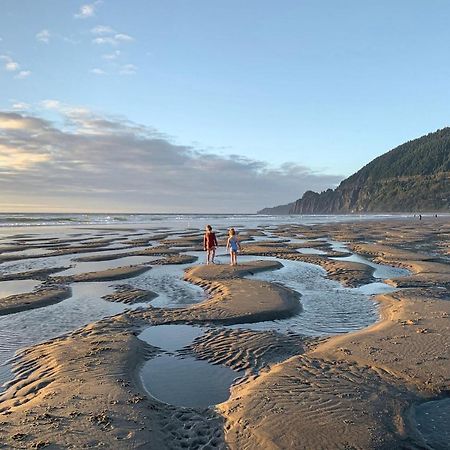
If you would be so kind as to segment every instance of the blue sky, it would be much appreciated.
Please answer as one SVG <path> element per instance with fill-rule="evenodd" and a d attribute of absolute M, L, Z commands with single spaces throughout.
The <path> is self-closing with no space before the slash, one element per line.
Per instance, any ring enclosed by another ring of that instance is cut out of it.
<path fill-rule="evenodd" d="M 319 190 L 332 186 L 377 156 L 406 141 L 448 125 L 450 105 L 449 78 L 450 4 L 447 0 L 343 1 L 241 1 L 107 0 L 88 2 L 69 0 L 0 0 L 0 111 L 43 119 L 67 133 L 66 126 L 76 110 L 92 120 L 94 116 L 146 127 L 175 147 L 202 152 L 227 161 L 232 154 L 258 177 L 269 171 L 278 171 L 280 180 L 294 176 L 283 164 L 301 167 L 296 185 L 289 182 L 280 189 L 267 184 L 268 198 L 263 202 L 259 191 L 246 203 L 245 210 L 296 200 L 309 186 Z M 217 191 L 217 195 L 203 203 L 207 209 L 228 209 L 234 205 L 220 195 L 228 184 L 211 181 L 210 189 Z M 62 200 L 48 196 L 48 207 L 57 208 Z M 181 207 L 167 199 L 157 207 L 177 208 Z M 149 143 L 145 163 L 152 165 L 152 151 Z M 110 208 L 121 209 L 124 205 L 111 199 Z M 0 206 L 6 209 L 12 206 L 11 195 Z M 38 157 L 32 171 L 44 170 Z M 188 205 L 191 210 L 204 210 L 193 201 Z M 205 189 L 200 183 L 193 191 L 195 196 Z M 28 208 L 24 191 L 19 202 Z M 4 157 L 4 167 L 15 160 Z M 135 208 L 145 207 L 147 203 L 136 203 Z M 7 129 L 3 133 L 5 142 L 9 138 Z M 94 201 L 88 208 L 98 209 Z M 73 133 L 85 132 L 78 127 Z"/>

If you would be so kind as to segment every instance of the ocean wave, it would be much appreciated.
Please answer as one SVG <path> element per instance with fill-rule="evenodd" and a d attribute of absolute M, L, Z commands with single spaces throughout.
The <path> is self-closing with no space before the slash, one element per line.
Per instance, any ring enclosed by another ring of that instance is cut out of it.
<path fill-rule="evenodd" d="M 0 215 L 0 223 L 25 223 L 44 222 L 42 221 L 49 222 L 71 222 L 75 220 L 74 218 L 66 217 L 45 218 L 43 217 L 25 217 L 19 216 L 1 217 Z"/>

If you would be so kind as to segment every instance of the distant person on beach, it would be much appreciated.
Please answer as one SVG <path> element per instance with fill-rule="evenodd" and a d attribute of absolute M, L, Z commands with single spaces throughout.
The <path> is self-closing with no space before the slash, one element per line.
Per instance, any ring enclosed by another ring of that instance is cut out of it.
<path fill-rule="evenodd" d="M 203 240 L 203 245 L 206 252 L 206 264 L 210 263 L 214 264 L 215 252 L 218 245 L 217 239 L 215 234 L 212 230 L 211 225 L 207 225 L 206 228 Z"/>
<path fill-rule="evenodd" d="M 237 265 L 237 253 L 241 248 L 239 241 L 237 237 L 236 232 L 234 228 L 230 228 L 229 231 L 229 236 L 227 242 L 226 248 L 230 251 L 230 265 Z"/>

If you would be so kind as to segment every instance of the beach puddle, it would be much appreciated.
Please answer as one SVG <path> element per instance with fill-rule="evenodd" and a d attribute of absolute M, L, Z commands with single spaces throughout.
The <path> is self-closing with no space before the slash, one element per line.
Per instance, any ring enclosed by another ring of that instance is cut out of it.
<path fill-rule="evenodd" d="M 352 254 L 351 256 L 339 258 L 330 258 L 339 261 L 347 261 L 361 263 L 374 268 L 375 270 L 373 274 L 374 277 L 380 279 L 386 279 L 407 276 L 411 273 L 406 269 L 379 264 L 373 262 L 367 259 L 362 256 L 356 254 Z"/>
<path fill-rule="evenodd" d="M 113 290 L 111 282 L 105 282 L 87 283 L 81 282 L 72 284 L 72 296 L 62 302 L 42 308 L 19 312 L 0 317 L 0 393 L 2 389 L 1 385 L 12 378 L 10 366 L 8 362 L 18 350 L 67 333 L 97 320 L 120 313 L 127 309 L 133 309 L 142 305 L 139 304 L 129 305 L 109 302 L 101 299 L 103 295 L 111 294 Z"/>
<path fill-rule="evenodd" d="M 276 260 L 283 264 L 282 268 L 278 270 L 258 273 L 248 278 L 281 284 L 301 294 L 302 311 L 294 317 L 288 319 L 241 325 L 237 327 L 258 330 L 274 330 L 285 333 L 292 332 L 309 336 L 321 336 L 352 332 L 366 327 L 376 322 L 378 318 L 378 305 L 370 296 L 375 294 L 389 292 L 394 289 L 382 283 L 375 283 L 355 289 L 342 287 L 338 282 L 326 278 L 326 271 L 319 266 L 299 261 L 293 261 L 273 258 L 253 257 L 244 257 L 242 262 L 260 259 Z"/>
<path fill-rule="evenodd" d="M 192 407 L 208 407 L 225 401 L 229 398 L 231 384 L 244 373 L 235 371 L 224 366 L 214 365 L 202 360 L 198 360 L 193 357 L 179 356 L 175 354 L 163 354 L 146 362 L 140 372 L 141 381 L 145 391 L 153 397 L 163 402 L 177 406 Z M 186 325 L 160 325 L 147 328 L 137 337 L 148 343 L 169 352 L 175 352 L 190 344 L 197 337 L 201 336 L 203 332 L 202 328 Z"/>
<path fill-rule="evenodd" d="M 319 255 L 326 255 L 326 253 L 324 250 L 320 250 L 316 248 L 299 248 L 298 247 L 297 252 L 302 254 Z"/>
<path fill-rule="evenodd" d="M 140 289 L 149 290 L 158 294 L 157 298 L 151 302 L 151 306 L 158 307 L 171 308 L 183 306 L 187 306 L 204 301 L 206 297 L 204 289 L 183 280 L 184 272 L 186 268 L 192 266 L 192 264 L 182 264 L 180 265 L 167 265 L 155 266 L 149 271 L 133 279 L 129 280 L 128 284 Z"/>
<path fill-rule="evenodd" d="M 14 295 L 22 294 L 31 292 L 38 286 L 43 282 L 36 280 L 13 280 L 9 281 L 0 281 L 0 298 L 8 297 Z"/>
<path fill-rule="evenodd" d="M 450 441 L 450 429 L 449 425 L 450 421 L 450 398 L 426 402 L 415 407 L 415 418 L 416 426 L 427 444 L 432 448 L 436 450 L 448 450 Z"/>
<path fill-rule="evenodd" d="M 39 248 L 30 248 L 25 250 L 21 250 L 12 252 L 5 253 L 9 256 L 31 256 L 42 255 L 44 256 L 49 253 L 51 253 L 55 250 L 43 248 L 37 247 Z"/>
<path fill-rule="evenodd" d="M 323 239 L 319 238 L 321 239 L 315 239 L 319 241 L 324 241 L 330 244 L 332 250 L 337 252 L 341 252 L 345 253 L 346 252 L 351 253 L 346 244 L 343 242 L 331 240 Z"/>
<path fill-rule="evenodd" d="M 366 295 L 374 295 L 385 294 L 393 292 L 398 289 L 390 285 L 388 285 L 382 282 L 373 282 L 375 283 L 370 283 L 353 289 L 353 290 Z"/>
<path fill-rule="evenodd" d="M 194 339 L 201 336 L 204 332 L 202 328 L 189 325 L 160 325 L 156 326 L 152 326 L 145 329 L 138 337 L 140 339 L 156 347 L 169 352 L 174 352 L 192 343 Z"/>

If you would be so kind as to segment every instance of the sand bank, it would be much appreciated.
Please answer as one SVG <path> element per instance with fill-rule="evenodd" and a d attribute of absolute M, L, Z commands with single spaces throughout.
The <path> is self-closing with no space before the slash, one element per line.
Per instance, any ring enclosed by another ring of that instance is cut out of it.
<path fill-rule="evenodd" d="M 218 328 L 207 333 L 184 351 L 210 361 L 248 370 L 251 375 L 235 387 L 229 400 L 218 406 L 217 411 L 173 407 L 144 396 L 137 376 L 141 363 L 159 353 L 157 349 L 141 342 L 135 336 L 145 326 L 163 323 L 194 323 L 231 324 L 295 314 L 299 307 L 298 297 L 287 288 L 242 277 L 259 270 L 275 270 L 280 263 L 265 261 L 233 267 L 223 265 L 194 267 L 186 272 L 186 280 L 204 287 L 207 295 L 203 303 L 170 311 L 157 308 L 126 313 L 89 326 L 70 335 L 28 349 L 17 360 L 16 379 L 0 399 L 0 440 L 9 448 L 25 448 L 49 443 L 48 448 L 80 448 L 84 446 L 101 446 L 112 448 L 222 448 L 226 445 L 233 449 L 352 449 L 428 448 L 423 436 L 419 433 L 413 412 L 422 402 L 445 395 L 450 389 L 450 367 L 448 363 L 450 343 L 448 287 L 445 283 L 449 265 L 439 258 L 446 251 L 435 223 L 418 230 L 409 223 L 381 222 L 314 227 L 284 227 L 276 232 L 281 236 L 339 238 L 351 244 L 383 245 L 384 258 L 391 264 L 410 268 L 414 272 L 406 280 L 421 274 L 438 274 L 432 287 L 424 279 L 415 279 L 416 287 L 381 296 L 382 318 L 377 324 L 355 333 L 334 337 L 311 344 L 299 336 Z M 316 256 L 294 255 L 291 250 L 277 254 L 281 259 L 291 254 L 304 261 L 306 257 L 339 276 L 344 283 L 361 283 L 372 278 L 371 270 Z M 450 228 L 448 223 L 439 222 L 439 232 L 446 234 Z M 431 261 L 423 251 L 423 244 L 435 253 Z M 381 255 L 364 253 L 374 259 Z M 409 248 L 400 248 L 406 241 Z"/>
<path fill-rule="evenodd" d="M 44 307 L 64 300 L 70 297 L 71 291 L 68 286 L 59 286 L 57 287 L 44 287 L 34 292 L 15 295 L 0 299 L 0 315 L 10 314 L 26 310 Z"/>

